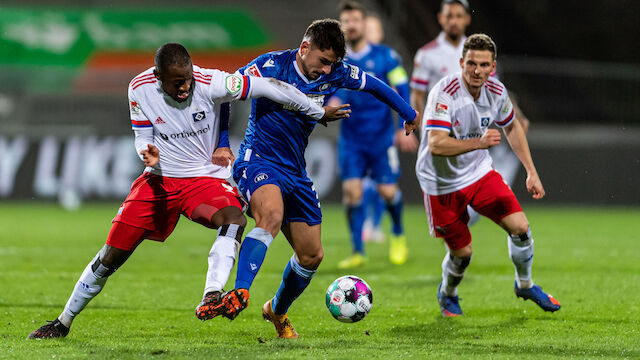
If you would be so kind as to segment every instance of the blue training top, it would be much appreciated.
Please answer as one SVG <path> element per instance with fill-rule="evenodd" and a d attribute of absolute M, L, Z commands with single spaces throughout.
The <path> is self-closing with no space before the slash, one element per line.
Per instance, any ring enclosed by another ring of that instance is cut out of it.
<path fill-rule="evenodd" d="M 341 89 L 335 95 L 343 102 L 351 105 L 352 112 L 351 117 L 342 120 L 340 135 L 340 142 L 351 146 L 367 148 L 372 150 L 385 149 L 391 146 L 396 129 L 403 128 L 402 119 L 394 127 L 391 110 L 387 105 L 377 99 L 371 94 Z M 349 63 L 357 66 L 371 75 L 375 76 L 396 89 L 405 102 L 409 102 L 409 89 L 407 73 L 402 66 L 401 58 L 393 49 L 384 45 L 369 44 L 358 52 L 348 51 L 345 60 Z"/>
<path fill-rule="evenodd" d="M 317 122 L 304 114 L 287 109 L 282 105 L 265 98 L 252 99 L 252 108 L 246 133 L 241 145 L 235 167 L 242 166 L 253 154 L 269 161 L 294 174 L 306 174 L 306 163 L 304 157 L 304 152 L 308 143 L 308 139 Z M 324 75 L 315 80 L 308 80 L 298 66 L 296 60 L 297 49 L 266 53 L 238 70 L 239 74 L 274 78 L 292 85 L 321 105 L 325 104 L 338 89 L 343 88 L 367 91 L 396 110 L 402 118 L 410 122 L 415 118 L 416 112 L 394 90 L 373 76 L 364 73 L 359 67 L 340 61 L 334 64 L 330 74 Z"/>

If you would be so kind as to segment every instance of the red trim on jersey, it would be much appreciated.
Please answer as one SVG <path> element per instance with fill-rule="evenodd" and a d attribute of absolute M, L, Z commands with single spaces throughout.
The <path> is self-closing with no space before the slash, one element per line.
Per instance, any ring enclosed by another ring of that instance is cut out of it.
<path fill-rule="evenodd" d="M 245 99 L 247 95 L 249 82 L 248 76 L 244 75 L 242 76 L 243 80 L 243 86 L 240 98 L 243 99 Z"/>
<path fill-rule="evenodd" d="M 131 86 L 134 86 L 140 83 L 141 82 L 150 80 L 155 79 L 155 75 L 153 74 L 151 74 L 146 76 L 137 78 L 133 80 L 132 79 Z"/>
<path fill-rule="evenodd" d="M 448 92 L 450 95 L 454 95 L 457 91 L 458 89 L 459 91 L 460 87 L 459 83 L 457 84 Z"/>
<path fill-rule="evenodd" d="M 141 80 L 146 79 L 153 77 L 155 77 L 154 73 L 150 73 L 152 74 L 141 75 L 134 78 L 131 82 L 132 84 Z"/>
<path fill-rule="evenodd" d="M 446 121 L 441 120 L 429 119 L 431 120 L 427 120 L 427 127 L 429 126 L 444 127 L 450 129 L 451 127 L 451 123 Z"/>
<path fill-rule="evenodd" d="M 211 85 L 209 84 L 211 83 L 203 80 L 201 80 L 198 78 L 194 78 L 196 82 L 199 82 L 207 85 Z"/>
<path fill-rule="evenodd" d="M 424 80 L 416 78 L 411 78 L 411 81 L 416 83 L 424 85 L 428 85 L 429 83 L 429 81 L 428 80 Z"/>
<path fill-rule="evenodd" d="M 211 79 L 210 77 L 208 78 L 200 74 L 194 72 L 193 75 L 193 76 L 195 79 L 199 79 L 203 81 L 211 81 Z"/>
<path fill-rule="evenodd" d="M 213 75 L 208 75 L 200 72 L 198 71 L 194 71 L 194 75 L 195 74 L 199 75 L 205 78 L 209 78 L 209 80 L 212 76 Z"/>
<path fill-rule="evenodd" d="M 504 88 L 503 86 L 499 85 L 500 84 L 494 82 L 489 79 L 486 82 L 492 85 L 498 89 L 499 90 L 503 90 Z"/>
<path fill-rule="evenodd" d="M 501 94 L 503 90 L 503 89 L 500 88 L 487 82 L 485 85 L 488 89 L 491 89 Z"/>
<path fill-rule="evenodd" d="M 496 124 L 500 126 L 503 126 L 507 124 L 511 121 L 514 116 L 514 110 L 513 108 L 509 116 L 504 120 L 499 122 L 500 121 L 496 121 Z"/>
<path fill-rule="evenodd" d="M 147 120 L 134 120 L 132 119 L 131 121 L 132 125 L 137 126 L 152 126 L 152 125 L 151 121 Z"/>
<path fill-rule="evenodd" d="M 157 80 L 154 78 L 153 80 L 145 81 L 137 83 L 132 89 L 134 90 L 138 87 L 145 84 L 151 83 L 155 83 Z"/>
<path fill-rule="evenodd" d="M 450 82 L 443 90 L 443 92 L 447 92 L 453 88 L 458 82 L 458 78 L 456 78 Z"/>

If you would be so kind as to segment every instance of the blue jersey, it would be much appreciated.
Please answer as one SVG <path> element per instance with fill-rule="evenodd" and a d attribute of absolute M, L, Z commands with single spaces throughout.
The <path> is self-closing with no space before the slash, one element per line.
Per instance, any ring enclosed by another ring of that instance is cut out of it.
<path fill-rule="evenodd" d="M 395 125 L 392 117 L 391 110 L 388 106 L 369 93 L 344 90 L 340 90 L 335 95 L 341 99 L 342 103 L 347 103 L 351 105 L 352 112 L 351 117 L 342 120 L 340 136 L 340 142 L 351 146 L 371 148 L 372 143 L 376 145 L 376 149 L 385 149 L 392 145 L 395 130 L 402 127 L 402 121 Z M 405 101 L 409 102 L 409 95 L 408 78 L 406 72 L 402 66 L 400 57 L 394 50 L 387 46 L 383 45 L 367 44 L 367 46 L 358 52 L 348 51 L 345 61 L 357 66 L 371 75 L 375 76 L 387 84 L 395 88 Z"/>
<path fill-rule="evenodd" d="M 256 155 L 295 174 L 306 174 L 306 163 L 304 157 L 304 152 L 308 143 L 308 139 L 317 122 L 310 117 L 286 108 L 282 105 L 265 98 L 252 99 L 252 108 L 245 137 L 241 144 L 236 165 Z M 244 75 L 267 77 L 278 79 L 292 85 L 321 105 L 325 104 L 332 95 L 340 88 L 369 91 L 392 106 L 408 121 L 412 121 L 416 112 L 394 92 L 375 77 L 365 74 L 359 67 L 340 61 L 333 65 L 331 73 L 321 76 L 315 80 L 308 80 L 298 66 L 296 60 L 297 49 L 266 53 L 237 71 Z"/>

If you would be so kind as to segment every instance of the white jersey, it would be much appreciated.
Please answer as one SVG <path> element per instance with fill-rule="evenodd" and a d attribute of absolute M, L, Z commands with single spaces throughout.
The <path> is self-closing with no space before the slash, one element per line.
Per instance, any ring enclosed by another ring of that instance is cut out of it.
<path fill-rule="evenodd" d="M 129 85 L 128 92 L 132 126 L 134 130 L 153 129 L 153 143 L 159 150 L 159 163 L 154 167 L 148 167 L 144 170 L 157 175 L 180 178 L 204 176 L 226 179 L 231 176 L 231 164 L 225 167 L 213 164 L 211 158 L 218 144 L 222 125 L 228 126 L 228 108 L 221 122 L 221 108 L 223 103 L 246 98 L 250 82 L 246 76 L 232 75 L 222 71 L 202 68 L 193 65 L 193 91 L 189 98 L 180 104 L 166 94 L 161 88 L 160 82 L 154 76 L 153 67 L 136 76 Z M 142 150 L 146 149 L 143 143 Z"/>
<path fill-rule="evenodd" d="M 428 144 L 428 131 L 445 131 L 455 138 L 461 140 L 481 137 L 493 122 L 500 127 L 508 126 L 515 118 L 513 107 L 505 87 L 499 80 L 489 79 L 482 87 L 480 97 L 475 101 L 464 85 L 461 72 L 444 77 L 437 83 L 429 94 L 423 117 L 421 139 L 416 166 L 416 173 L 423 191 L 431 195 L 440 195 L 450 193 L 464 188 L 474 183 L 492 170 L 492 161 L 488 151 L 484 149 L 475 150 L 455 156 L 439 156 L 431 154 Z"/>
<path fill-rule="evenodd" d="M 446 34 L 442 31 L 436 38 L 419 49 L 414 58 L 414 67 L 410 84 L 411 88 L 422 91 L 430 91 L 440 79 L 453 73 L 460 71 L 460 60 L 466 36 L 461 37 L 458 46 L 454 46 L 446 40 Z"/>

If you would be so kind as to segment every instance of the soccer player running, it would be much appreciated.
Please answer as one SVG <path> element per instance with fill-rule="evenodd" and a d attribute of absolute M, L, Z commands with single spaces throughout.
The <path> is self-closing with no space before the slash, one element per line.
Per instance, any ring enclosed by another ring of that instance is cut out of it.
<path fill-rule="evenodd" d="M 459 71 L 459 60 L 461 56 L 463 44 L 466 39 L 465 32 L 471 21 L 469 3 L 465 0 L 442 0 L 438 16 L 438 21 L 441 26 L 442 30 L 436 38 L 417 51 L 414 60 L 414 68 L 411 79 L 411 105 L 422 113 L 424 109 L 427 94 L 441 78 Z M 520 168 L 520 162 L 514 153 L 510 150 L 506 144 L 501 144 L 490 149 L 490 154 L 493 160 L 493 166 L 509 184 L 512 184 Z M 516 116 L 526 134 L 529 122 L 512 98 Z M 470 216 L 469 225 L 475 224 L 479 219 L 480 215 L 471 208 L 467 208 Z M 490 76 L 497 78 L 495 70 Z"/>
<path fill-rule="evenodd" d="M 155 57 L 155 66 L 136 76 L 129 85 L 128 92 L 132 127 L 135 134 L 135 148 L 146 167 L 142 175 L 136 179 L 129 194 L 118 211 L 104 246 L 85 268 L 59 317 L 31 333 L 28 338 L 53 338 L 66 336 L 74 319 L 103 288 L 107 280 L 128 258 L 144 238 L 163 242 L 174 229 L 181 213 L 193 221 L 219 231 L 209 254 L 205 288 L 205 297 L 199 311 L 226 315 L 225 309 L 221 306 L 220 291 L 228 279 L 246 223 L 238 193 L 225 179 L 231 176 L 231 165 L 234 159 L 228 139 L 229 102 L 264 96 L 316 120 L 340 118 L 342 110 L 331 108 L 323 109 L 295 88 L 273 79 L 263 79 L 194 66 L 187 50 L 181 44 L 169 43 L 158 48 Z"/>
<path fill-rule="evenodd" d="M 250 287 L 263 262 L 267 249 L 279 231 L 283 232 L 295 252 L 285 266 L 282 281 L 274 297 L 266 302 L 262 309 L 263 317 L 275 325 L 278 337 L 285 338 L 299 337 L 287 316 L 290 306 L 309 284 L 323 258 L 323 250 L 321 240 L 321 225 L 322 217 L 319 200 L 312 183 L 307 175 L 304 153 L 310 135 L 316 123 L 314 119 L 292 112 L 287 108 L 266 99 L 253 100 L 249 124 L 234 167 L 234 177 L 242 193 L 249 201 L 250 212 L 256 221 L 256 227 L 246 235 L 239 254 L 235 290 L 226 293 L 224 302 L 243 304 L 236 310 L 240 311 L 247 307 Z M 268 53 L 257 58 L 239 70 L 240 74 L 272 77 L 292 84 L 320 104 L 324 104 L 340 87 L 369 92 L 398 112 L 404 120 L 407 134 L 416 128 L 417 113 L 389 86 L 355 66 L 341 61 L 345 54 L 345 40 L 338 21 L 329 19 L 315 21 L 306 29 L 300 48 Z"/>
<path fill-rule="evenodd" d="M 472 258 L 471 237 L 467 223 L 469 219 L 467 210 L 468 205 L 500 226 L 507 232 L 509 254 L 514 265 L 516 277 L 514 290 L 517 297 L 532 300 L 545 311 L 556 311 L 560 309 L 560 303 L 533 283 L 531 272 L 533 256 L 533 240 L 528 221 L 512 191 L 502 178 L 492 167 L 492 162 L 487 149 L 500 143 L 499 130 L 487 128 L 493 123 L 502 128 L 510 146 L 517 155 L 527 172 L 526 187 L 535 200 L 544 197 L 545 192 L 531 157 L 529 148 L 522 126 L 515 118 L 513 106 L 504 85 L 497 80 L 489 80 L 490 74 L 495 70 L 497 50 L 491 38 L 484 34 L 474 34 L 465 40 L 461 58 L 459 62 L 462 71 L 446 76 L 433 86 L 428 98 L 422 125 L 422 136 L 416 166 L 416 173 L 423 191 L 431 235 L 443 238 L 449 249 L 442 263 L 442 281 L 439 286 L 437 296 L 442 315 L 446 317 L 462 315 L 457 289 Z"/>
<path fill-rule="evenodd" d="M 392 233 L 389 252 L 390 261 L 398 266 L 407 260 L 407 250 L 402 221 L 402 196 L 397 184 L 400 174 L 400 166 L 395 142 L 403 151 L 416 151 L 418 142 L 415 136 L 405 137 L 402 119 L 395 125 L 390 108 L 370 94 L 347 90 L 340 90 L 332 100 L 332 105 L 336 102 L 350 103 L 352 111 L 351 117 L 342 121 L 339 139 L 339 161 L 347 216 L 353 249 L 353 254 L 338 263 L 338 267 L 344 269 L 353 268 L 363 265 L 366 261 L 362 235 L 366 213 L 363 201 L 363 179 L 368 175 L 377 185 L 377 191 L 384 200 L 392 221 Z M 365 39 L 366 9 L 359 3 L 352 0 L 341 3 L 339 17 L 347 42 L 347 52 L 346 61 L 375 76 L 394 88 L 406 102 L 409 102 L 409 89 L 407 75 L 396 52 L 387 46 L 373 44 Z"/>

